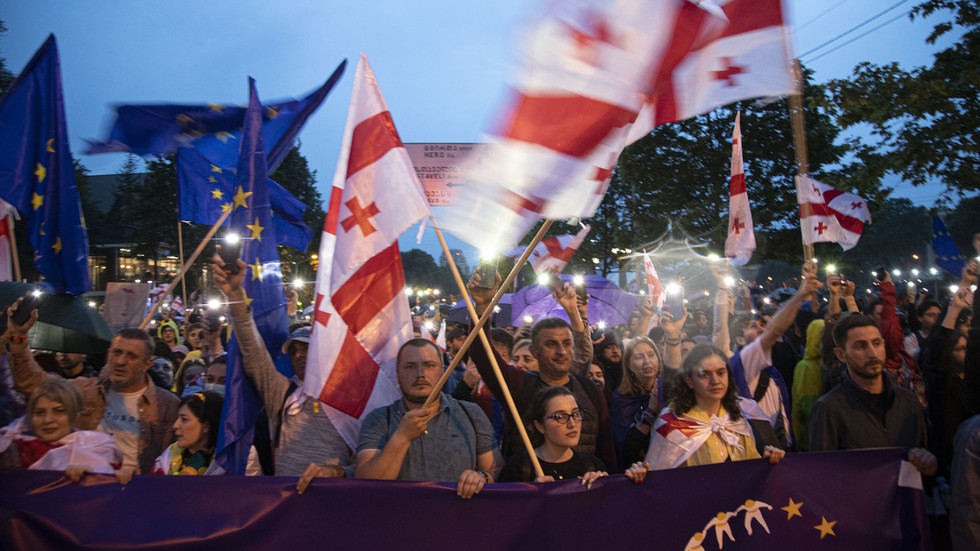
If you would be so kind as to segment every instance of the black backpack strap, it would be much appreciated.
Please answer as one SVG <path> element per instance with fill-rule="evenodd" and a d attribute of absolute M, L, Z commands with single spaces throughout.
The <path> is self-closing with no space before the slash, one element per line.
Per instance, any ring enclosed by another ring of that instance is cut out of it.
<path fill-rule="evenodd" d="M 766 368 L 761 371 L 756 389 L 753 395 L 753 399 L 757 402 L 761 402 L 762 398 L 765 394 L 771 382 L 771 377 L 768 370 L 770 368 Z"/>

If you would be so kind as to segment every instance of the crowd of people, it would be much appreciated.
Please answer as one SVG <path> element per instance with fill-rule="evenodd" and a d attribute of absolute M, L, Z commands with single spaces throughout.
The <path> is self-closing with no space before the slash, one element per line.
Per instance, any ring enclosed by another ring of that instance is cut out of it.
<path fill-rule="evenodd" d="M 931 511 L 939 518 L 948 510 L 953 542 L 980 545 L 980 328 L 971 316 L 979 263 L 971 259 L 949 298 L 897 293 L 889 273 L 877 272 L 877 289 L 864 300 L 854 295 L 854 283 L 835 270 L 820 278 L 815 263 L 804 263 L 797 291 L 736 311 L 736 287 L 725 263 L 714 263 L 713 309 L 674 316 L 642 300 L 627 325 L 606 329 L 588 319 L 589 297 L 565 283 L 552 292 L 566 314 L 518 327 L 486 327 L 489 348 L 476 338 L 440 389 L 445 368 L 460 351 L 473 324 L 449 325 L 444 349 L 419 332 L 398 350 L 395 370 L 402 397 L 366 415 L 355 446 L 345 441 L 322 405 L 303 388 L 311 327 L 296 322 L 281 350 L 266 349 L 241 286 L 246 269 L 226 273 L 222 259 L 215 255 L 214 284 L 224 295 L 228 326 L 212 315 L 186 323 L 164 316 L 151 332 L 124 328 L 115 335 L 104 359 L 32 350 L 27 334 L 38 317 L 36 311 L 21 325 L 12 320 L 20 301 L 6 310 L 5 358 L 16 394 L 3 396 L 2 413 L 9 423 L 0 432 L 0 468 L 62 470 L 75 482 L 88 473 L 110 474 L 126 485 L 135 474 L 206 475 L 225 474 L 214 460 L 222 409 L 227 338 L 234 331 L 242 357 L 242 367 L 264 404 L 246 474 L 296 477 L 300 494 L 318 477 L 454 482 L 460 498 L 471 498 L 492 482 L 546 482 L 576 479 L 589 488 L 600 477 L 622 473 L 639 484 L 649 471 L 762 458 L 775 465 L 789 453 L 888 447 L 906 448 L 908 462 L 924 476 Z M 478 270 L 467 286 L 478 315 L 486 311 L 496 289 L 483 284 Z"/>

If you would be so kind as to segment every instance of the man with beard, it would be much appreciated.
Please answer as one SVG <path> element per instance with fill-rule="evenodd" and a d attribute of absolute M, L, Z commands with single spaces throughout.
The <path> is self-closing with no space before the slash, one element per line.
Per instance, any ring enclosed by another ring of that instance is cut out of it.
<path fill-rule="evenodd" d="M 890 447 L 903 447 L 909 449 L 908 459 L 923 475 L 932 476 L 938 471 L 936 457 L 926 450 L 926 425 L 922 408 L 916 396 L 911 392 L 896 386 L 884 373 L 885 357 L 885 342 L 872 318 L 865 315 L 851 315 L 840 321 L 834 329 L 835 354 L 846 367 L 846 375 L 843 381 L 818 400 L 811 411 L 809 426 L 810 451 L 822 451 Z"/>

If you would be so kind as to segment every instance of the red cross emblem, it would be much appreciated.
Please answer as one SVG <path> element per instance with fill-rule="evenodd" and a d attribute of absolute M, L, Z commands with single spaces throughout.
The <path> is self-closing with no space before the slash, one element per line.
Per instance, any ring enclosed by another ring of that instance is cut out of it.
<path fill-rule="evenodd" d="M 360 227 L 364 238 L 376 231 L 375 227 L 371 225 L 370 218 L 376 215 L 380 212 L 373 201 L 367 208 L 362 208 L 359 203 L 356 197 L 344 203 L 352 214 L 340 222 L 345 231 L 350 231 L 355 225 Z"/>
<path fill-rule="evenodd" d="M 314 315 L 314 322 L 319 323 L 326 327 L 329 320 L 331 316 L 328 312 L 320 311 L 319 307 L 322 301 L 325 297 L 325 295 L 321 293 L 317 293 L 315 300 Z"/>
<path fill-rule="evenodd" d="M 820 236 L 825 230 L 829 229 L 829 226 L 824 225 L 822 221 L 821 220 L 815 228 L 814 228 L 818 233 Z"/>
<path fill-rule="evenodd" d="M 851 208 L 854 209 L 859 209 L 863 206 L 863 202 L 854 202 L 852 203 L 851 204 Z"/>
<path fill-rule="evenodd" d="M 742 223 L 739 218 L 736 217 L 733 222 L 732 229 L 733 229 L 735 234 L 738 235 L 740 234 L 740 229 L 744 229 L 745 225 L 743 221 Z"/>
<path fill-rule="evenodd" d="M 596 42 L 604 42 L 610 44 L 614 44 L 614 37 L 609 25 L 601 15 L 589 14 L 587 24 L 587 30 L 581 30 L 568 25 L 573 40 L 578 51 L 576 56 L 583 61 L 590 64 L 595 64 L 598 53 L 596 46 Z"/>
<path fill-rule="evenodd" d="M 735 65 L 733 64 L 734 58 L 730 57 L 720 57 L 721 61 L 724 68 L 719 71 L 713 71 L 714 80 L 725 80 L 725 87 L 733 87 L 737 85 L 733 78 L 735 75 L 745 73 L 744 67 Z"/>
<path fill-rule="evenodd" d="M 601 183 L 611 178 L 612 174 L 612 168 L 595 167 L 596 171 L 592 179 Z"/>

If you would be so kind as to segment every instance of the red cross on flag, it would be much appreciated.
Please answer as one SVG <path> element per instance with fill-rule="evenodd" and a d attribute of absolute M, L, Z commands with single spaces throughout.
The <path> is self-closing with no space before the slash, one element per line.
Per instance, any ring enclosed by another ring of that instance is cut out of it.
<path fill-rule="evenodd" d="M 421 185 L 396 129 L 366 56 L 362 53 L 356 72 L 350 107 L 320 246 L 313 328 L 304 387 L 307 393 L 329 406 L 327 413 L 348 444 L 355 448 L 361 419 L 375 408 L 389 404 L 401 396 L 395 373 L 395 356 L 400 345 L 413 337 L 408 304 L 404 294 L 405 283 L 397 238 L 407 229 L 430 213 Z"/>
<path fill-rule="evenodd" d="M 535 273 L 541 274 L 546 270 L 556 273 L 560 273 L 580 246 L 591 229 L 590 225 L 585 225 L 576 235 L 566 235 L 547 237 L 541 240 L 532 252 L 528 259 Z M 515 258 L 520 257 L 524 251 L 523 246 L 510 250 L 506 255 Z"/>
<path fill-rule="evenodd" d="M 651 305 L 659 309 L 663 308 L 666 298 L 666 292 L 663 286 L 656 270 L 648 254 L 644 251 L 644 265 L 648 290 L 648 294 L 651 298 Z"/>
<path fill-rule="evenodd" d="M 845 250 L 853 249 L 860 237 L 865 223 L 871 224 L 870 213 L 866 203 L 862 198 L 854 194 L 841 191 L 807 176 L 796 176 L 796 184 L 801 220 L 801 230 L 804 244 L 808 245 L 817 242 L 837 242 Z"/>
<path fill-rule="evenodd" d="M 733 135 L 733 145 L 731 167 L 730 194 L 730 208 L 728 232 L 725 248 L 725 255 L 731 259 L 731 263 L 738 266 L 743 266 L 749 261 L 756 246 L 751 213 L 747 193 L 742 154 L 742 139 L 740 131 L 740 112 L 737 112 Z"/>

